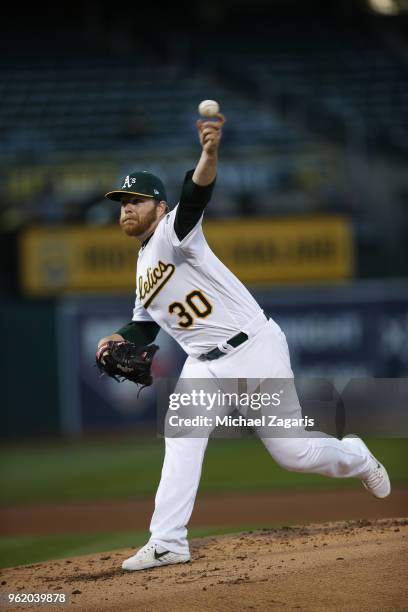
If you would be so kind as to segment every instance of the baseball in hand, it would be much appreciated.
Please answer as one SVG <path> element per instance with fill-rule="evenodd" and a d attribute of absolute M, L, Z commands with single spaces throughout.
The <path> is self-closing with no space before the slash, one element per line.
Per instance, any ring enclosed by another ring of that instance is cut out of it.
<path fill-rule="evenodd" d="M 212 100 L 204 100 L 199 104 L 198 109 L 199 114 L 204 117 L 215 117 L 220 110 L 220 106 L 216 101 Z"/>

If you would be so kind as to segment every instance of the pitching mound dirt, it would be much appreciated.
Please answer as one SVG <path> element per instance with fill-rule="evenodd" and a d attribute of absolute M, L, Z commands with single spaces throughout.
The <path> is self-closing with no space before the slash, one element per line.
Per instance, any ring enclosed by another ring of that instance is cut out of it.
<path fill-rule="evenodd" d="M 120 569 L 121 561 L 132 553 L 130 549 L 12 568 L 2 571 L 1 591 L 66 593 L 70 599 L 69 607 L 79 610 L 108 611 L 158 611 L 285 610 L 294 609 L 314 612 L 331 610 L 396 612 L 408 609 L 408 519 L 401 519 L 364 520 L 265 530 L 193 540 L 191 545 L 193 562 L 185 565 L 170 566 L 137 572 L 125 572 Z M 8 609 L 29 609 L 34 607 L 19 605 Z M 46 609 L 65 609 L 48 605 Z"/>

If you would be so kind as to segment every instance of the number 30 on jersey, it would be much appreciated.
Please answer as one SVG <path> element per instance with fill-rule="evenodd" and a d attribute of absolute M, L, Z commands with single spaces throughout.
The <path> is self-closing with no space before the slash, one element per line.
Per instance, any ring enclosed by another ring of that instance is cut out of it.
<path fill-rule="evenodd" d="M 176 314 L 180 319 L 178 323 L 179 327 L 184 328 L 188 328 L 194 324 L 194 317 L 205 318 L 212 312 L 213 308 L 211 304 L 203 293 L 198 290 L 194 290 L 185 296 L 185 302 L 172 302 L 169 306 L 168 310 L 170 314 Z"/>

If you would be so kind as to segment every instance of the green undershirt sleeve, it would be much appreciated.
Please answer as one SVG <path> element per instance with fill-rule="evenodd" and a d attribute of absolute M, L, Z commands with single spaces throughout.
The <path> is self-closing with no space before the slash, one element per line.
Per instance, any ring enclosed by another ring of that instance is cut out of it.
<path fill-rule="evenodd" d="M 189 170 L 186 174 L 174 223 L 174 229 L 177 237 L 180 241 L 183 240 L 198 222 L 211 198 L 215 183 L 215 179 L 209 186 L 200 186 L 194 183 L 192 179 L 195 170 Z"/>
<path fill-rule="evenodd" d="M 146 321 L 131 321 L 126 325 L 119 329 L 116 333 L 121 335 L 126 341 L 132 342 L 138 346 L 144 346 L 149 344 L 154 341 L 160 329 L 159 325 L 153 321 L 152 322 Z"/>

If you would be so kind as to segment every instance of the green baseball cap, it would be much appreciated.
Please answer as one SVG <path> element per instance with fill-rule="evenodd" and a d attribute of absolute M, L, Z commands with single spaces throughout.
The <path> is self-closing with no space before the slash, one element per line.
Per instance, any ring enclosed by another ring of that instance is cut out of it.
<path fill-rule="evenodd" d="M 156 176 L 146 171 L 132 172 L 124 178 L 121 189 L 111 191 L 105 194 L 106 198 L 116 201 L 121 201 L 123 196 L 127 194 L 144 196 L 150 198 L 167 201 L 167 197 L 165 188 L 161 180 Z"/>

